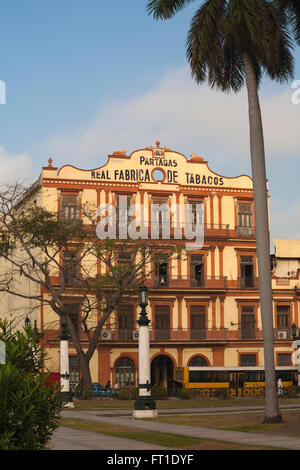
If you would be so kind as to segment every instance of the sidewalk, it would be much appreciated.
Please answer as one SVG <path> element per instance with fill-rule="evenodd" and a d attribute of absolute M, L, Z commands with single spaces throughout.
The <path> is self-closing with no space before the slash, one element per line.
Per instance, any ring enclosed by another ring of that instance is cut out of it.
<path fill-rule="evenodd" d="M 52 438 L 50 446 L 50 450 L 119 450 L 169 450 L 169 448 L 147 443 L 107 435 L 98 433 L 80 430 L 64 427 L 59 427 L 55 432 Z"/>
<path fill-rule="evenodd" d="M 201 427 L 177 425 L 160 422 L 137 420 L 131 417 L 133 411 L 115 410 L 110 410 L 122 415 L 126 413 L 130 416 L 101 416 L 101 413 L 107 415 L 109 410 L 86 411 L 64 410 L 61 415 L 63 417 L 70 417 L 87 420 L 135 428 L 181 435 L 202 439 L 208 439 L 244 445 L 261 446 L 276 448 L 295 450 L 300 450 L 300 438 L 295 438 L 288 436 L 270 435 L 259 433 L 253 433 L 230 431 Z M 208 408 L 197 409 L 202 414 L 234 412 L 244 413 L 258 411 L 262 411 L 264 407 L 247 407 L 247 411 L 242 407 L 234 407 L 230 409 L 221 408 L 206 409 Z M 171 413 L 178 414 L 185 413 L 189 410 L 160 410 L 159 414 Z M 298 405 L 282 405 L 281 409 L 300 409 Z M 139 449 L 138 445 L 142 444 L 135 441 L 131 441 L 131 446 L 126 449 Z M 145 444 L 145 449 L 151 449 L 155 447 L 150 444 Z M 190 409 L 189 412 L 195 414 L 196 409 Z M 100 435 L 101 444 L 105 445 L 102 436 Z"/>

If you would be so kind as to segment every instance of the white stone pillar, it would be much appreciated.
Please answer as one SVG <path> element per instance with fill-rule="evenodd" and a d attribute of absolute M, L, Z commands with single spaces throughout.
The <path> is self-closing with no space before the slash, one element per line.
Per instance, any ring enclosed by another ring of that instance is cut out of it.
<path fill-rule="evenodd" d="M 158 415 L 155 402 L 151 396 L 151 379 L 150 356 L 149 321 L 144 304 L 142 307 L 141 316 L 137 322 L 139 326 L 139 395 L 135 402 L 134 407 L 133 418 L 155 417 Z"/>
<path fill-rule="evenodd" d="M 65 402 L 65 406 L 70 408 L 74 408 L 73 398 L 72 397 L 72 393 L 70 393 L 69 379 L 69 362 L 68 339 L 68 335 L 67 328 L 66 319 L 64 314 L 62 314 L 61 321 L 60 349 L 60 375 L 61 395 Z"/>
<path fill-rule="evenodd" d="M 139 329 L 139 385 L 149 384 L 149 390 L 146 388 L 139 388 L 139 396 L 151 396 L 151 391 L 150 386 L 151 382 L 150 359 L 150 353 L 149 330 L 149 326 L 140 326 Z"/>
<path fill-rule="evenodd" d="M 70 391 L 69 382 L 69 367 L 68 344 L 68 340 L 61 340 L 60 343 L 60 377 L 61 391 L 64 392 L 68 392 Z"/>

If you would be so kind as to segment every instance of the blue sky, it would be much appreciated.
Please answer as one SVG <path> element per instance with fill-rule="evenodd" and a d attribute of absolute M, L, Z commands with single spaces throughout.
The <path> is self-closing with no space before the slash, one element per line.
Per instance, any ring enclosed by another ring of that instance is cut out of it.
<path fill-rule="evenodd" d="M 251 174 L 249 151 L 247 100 L 245 92 L 229 96 L 195 85 L 190 77 L 185 55 L 185 42 L 190 19 L 198 4 L 197 0 L 170 21 L 156 22 L 146 14 L 146 1 L 138 0 L 106 2 L 101 0 L 4 0 L 1 4 L 0 51 L 0 80 L 5 81 L 7 89 L 7 103 L 0 106 L 0 161 L 2 178 L 36 178 L 50 156 L 58 166 L 68 163 L 84 168 L 91 168 L 104 164 L 107 154 L 126 147 L 128 154 L 138 148 L 153 145 L 158 138 L 163 145 L 185 154 L 197 153 L 207 158 L 211 169 L 226 176 L 234 176 L 244 173 Z M 267 172 L 270 184 L 271 238 L 300 238 L 300 200 L 298 179 L 300 171 L 299 142 L 300 105 L 291 104 L 292 83 L 280 85 L 266 81 L 260 92 L 265 134 Z M 300 48 L 295 51 L 296 64 L 295 79 L 300 80 Z"/>

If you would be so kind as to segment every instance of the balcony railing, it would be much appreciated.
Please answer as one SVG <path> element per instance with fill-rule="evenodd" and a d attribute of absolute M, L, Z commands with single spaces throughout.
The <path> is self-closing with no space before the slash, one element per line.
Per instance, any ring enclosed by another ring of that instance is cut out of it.
<path fill-rule="evenodd" d="M 248 238 L 255 238 L 255 228 L 253 227 L 249 227 L 237 226 L 236 229 L 236 233 L 237 237 Z"/>
<path fill-rule="evenodd" d="M 254 340 L 261 339 L 261 330 L 254 328 L 239 328 L 238 333 L 238 335 L 239 339 L 244 340 Z"/>
<path fill-rule="evenodd" d="M 161 275 L 147 281 L 147 286 L 151 288 L 194 288 L 217 289 L 227 289 L 227 277 L 221 276 L 192 277 L 193 276 L 177 276 L 176 278 L 172 278 L 167 275 Z"/>
<path fill-rule="evenodd" d="M 151 328 L 150 329 L 150 342 L 161 341 L 209 341 L 228 341 L 228 328 L 216 328 L 208 329 L 206 328 L 192 329 Z M 131 329 L 120 329 L 116 330 L 102 330 L 101 342 L 108 341 L 116 342 L 125 341 L 138 341 L 138 329 L 135 330 Z"/>
<path fill-rule="evenodd" d="M 258 289 L 259 285 L 258 280 L 259 279 L 251 276 L 245 276 L 243 277 L 239 277 L 238 279 L 238 283 L 240 288 L 249 288 Z"/>

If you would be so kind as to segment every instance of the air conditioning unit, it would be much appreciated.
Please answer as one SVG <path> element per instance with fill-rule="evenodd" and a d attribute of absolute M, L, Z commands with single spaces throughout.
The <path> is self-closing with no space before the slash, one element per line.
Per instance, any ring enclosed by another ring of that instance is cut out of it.
<path fill-rule="evenodd" d="M 287 331 L 283 330 L 279 330 L 278 333 L 278 339 L 287 339 Z"/>
<path fill-rule="evenodd" d="M 108 330 L 102 330 L 101 333 L 101 339 L 104 340 L 111 340 L 112 338 L 112 332 Z"/>
<path fill-rule="evenodd" d="M 133 340 L 138 340 L 139 338 L 139 331 L 138 330 L 134 330 L 133 333 Z"/>

